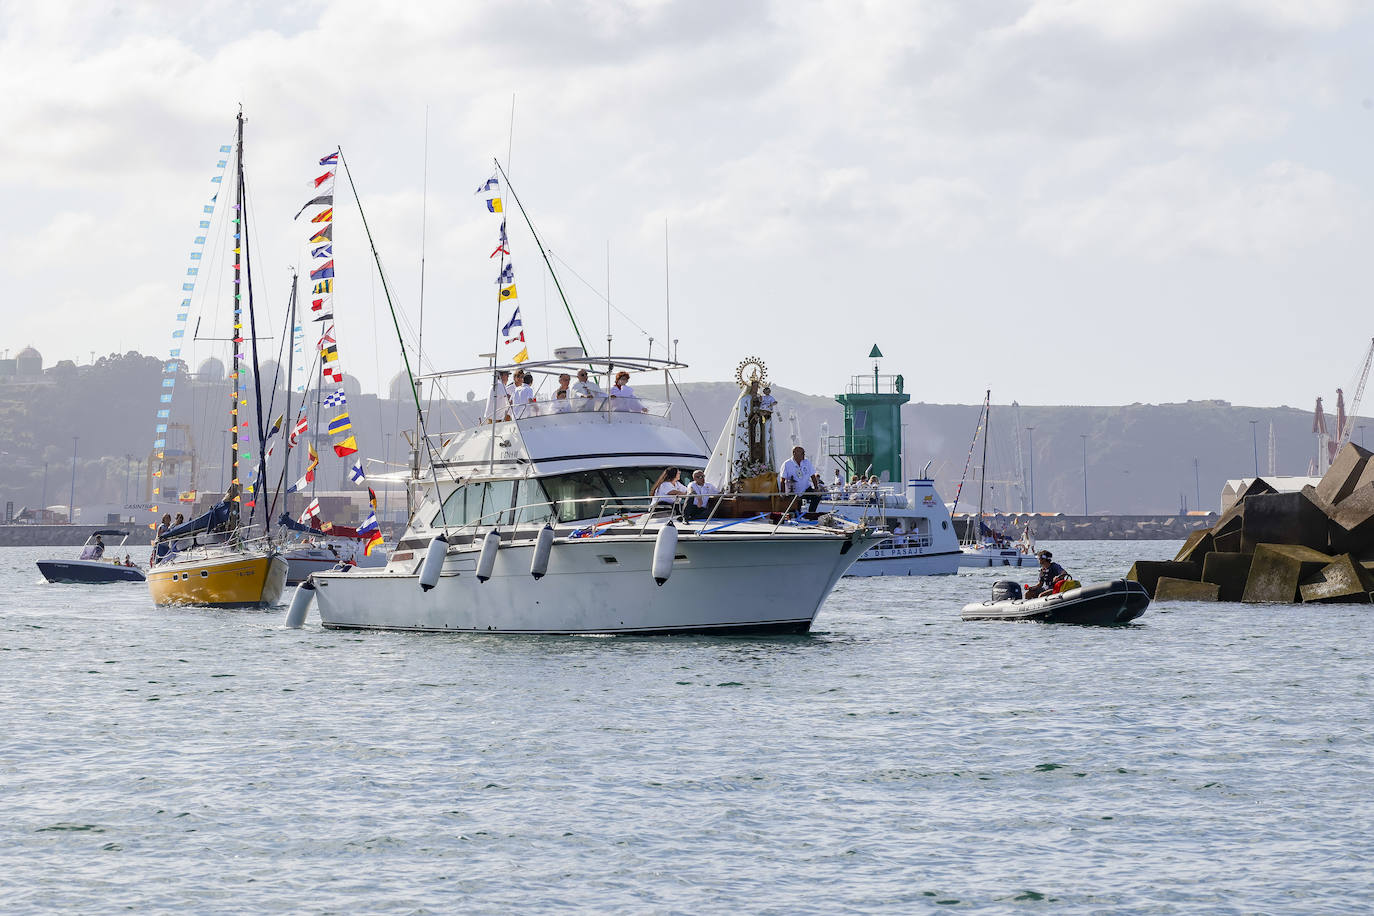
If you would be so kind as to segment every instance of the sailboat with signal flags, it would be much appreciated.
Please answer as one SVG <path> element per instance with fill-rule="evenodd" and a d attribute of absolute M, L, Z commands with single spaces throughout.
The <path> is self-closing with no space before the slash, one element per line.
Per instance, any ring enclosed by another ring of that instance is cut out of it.
<path fill-rule="evenodd" d="M 190 605 L 223 608 L 267 607 L 278 601 L 286 584 L 287 562 L 270 539 L 267 525 L 257 536 L 242 518 L 244 488 L 240 482 L 240 442 L 257 441 L 258 481 L 265 479 L 264 433 L 261 417 L 261 381 L 258 377 L 256 318 L 253 310 L 243 158 L 244 119 L 241 109 L 237 116 L 233 177 L 236 195 L 228 217 L 233 231 L 226 232 L 232 255 L 231 281 L 232 309 L 229 427 L 229 483 L 224 497 L 199 516 L 177 526 L 157 526 L 152 564 L 146 573 L 150 593 L 156 605 Z M 166 440 L 172 397 L 184 330 L 175 331 L 160 403 L 154 453 L 158 496 L 166 484 L 170 458 Z M 250 367 L 256 385 L 257 437 L 252 436 L 239 408 L 247 404 L 240 368 Z M 194 281 L 183 282 L 184 297 L 177 321 L 184 323 L 194 289 Z M 244 319 L 246 314 L 251 348 L 245 354 Z M 218 194 L 205 208 L 206 215 L 214 211 Z M 201 229 L 209 229 L 209 220 L 202 220 Z M 199 268 L 191 268 L 187 275 L 195 276 Z M 203 246 L 204 234 L 196 242 Z"/>

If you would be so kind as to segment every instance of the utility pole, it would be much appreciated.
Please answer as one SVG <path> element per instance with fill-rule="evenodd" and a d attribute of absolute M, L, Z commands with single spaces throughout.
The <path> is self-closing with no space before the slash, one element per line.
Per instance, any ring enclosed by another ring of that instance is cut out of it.
<path fill-rule="evenodd" d="M 1195 473 L 1195 508 L 1201 510 L 1200 490 L 1199 461 L 1196 456 L 1193 461 Z"/>
<path fill-rule="evenodd" d="M 1033 515 L 1035 511 L 1034 497 L 1035 491 L 1034 485 L 1033 464 L 1033 435 L 1034 427 L 1025 427 L 1028 434 L 1027 441 L 1030 499 L 1030 511 Z"/>
<path fill-rule="evenodd" d="M 1254 451 L 1254 465 L 1255 477 L 1259 478 L 1257 442 L 1257 426 L 1258 420 L 1249 420 L 1252 427 L 1252 444 Z"/>
<path fill-rule="evenodd" d="M 1086 444 L 1087 434 L 1079 434 L 1082 441 L 1083 467 L 1084 505 L 1084 516 L 1088 516 L 1088 485 L 1086 463 Z"/>
<path fill-rule="evenodd" d="M 69 500 L 68 524 L 75 524 L 75 516 L 74 493 L 76 475 L 77 459 L 77 445 L 79 438 L 78 436 L 73 436 L 73 450 L 72 469 L 71 488 Z"/>

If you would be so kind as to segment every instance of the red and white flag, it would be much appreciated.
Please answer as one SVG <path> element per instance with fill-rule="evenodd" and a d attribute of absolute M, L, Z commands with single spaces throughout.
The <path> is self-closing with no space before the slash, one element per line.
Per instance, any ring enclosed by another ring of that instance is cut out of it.
<path fill-rule="evenodd" d="M 306 524 L 309 519 L 317 517 L 321 511 L 318 499 L 312 499 L 299 518 L 300 524 Z"/>
<path fill-rule="evenodd" d="M 288 438 L 288 444 L 294 448 L 300 436 L 306 432 L 308 428 L 307 418 L 303 415 L 296 423 Z"/>

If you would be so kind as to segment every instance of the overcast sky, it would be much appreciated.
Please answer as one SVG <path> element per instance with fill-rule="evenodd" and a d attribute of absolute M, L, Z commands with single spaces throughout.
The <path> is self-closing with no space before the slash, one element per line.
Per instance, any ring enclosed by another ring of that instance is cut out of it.
<path fill-rule="evenodd" d="M 604 350 L 608 255 L 614 351 L 663 355 L 666 224 L 673 333 L 690 380 L 725 380 L 744 356 L 762 356 L 778 383 L 820 395 L 841 390 L 876 340 L 917 401 L 976 403 L 989 385 L 997 402 L 1114 404 L 1223 397 L 1238 404 L 1303 406 L 1354 382 L 1374 328 L 1370 167 L 1374 157 L 1374 20 L 1367 4 L 1334 0 L 978 0 L 867 2 L 340 2 L 91 4 L 0 2 L 0 349 L 37 345 L 48 362 L 132 349 L 165 355 L 198 218 L 239 103 L 244 105 L 259 299 L 275 326 L 306 233 L 291 217 L 309 195 L 319 156 L 343 146 L 401 310 L 418 322 L 422 214 L 426 209 L 425 352 L 431 364 L 460 367 L 492 347 L 495 222 L 472 192 L 509 153 L 513 183 L 548 247 L 589 344 Z M 371 389 L 401 365 L 353 208 L 341 183 L 336 246 L 340 347 L 345 368 Z M 512 220 L 512 255 L 534 354 L 576 341 L 529 234 Z M 194 363 L 218 351 L 206 341 L 184 351 Z M 212 303 L 202 335 L 224 316 Z"/>

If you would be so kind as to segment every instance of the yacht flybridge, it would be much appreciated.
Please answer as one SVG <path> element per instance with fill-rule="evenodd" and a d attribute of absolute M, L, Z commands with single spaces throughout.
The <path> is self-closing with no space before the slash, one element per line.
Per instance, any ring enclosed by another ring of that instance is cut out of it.
<path fill-rule="evenodd" d="M 415 509 L 385 569 L 316 573 L 298 592 L 287 621 L 298 626 L 314 597 L 324 627 L 496 633 L 623 634 L 698 632 L 807 632 L 827 595 L 855 559 L 884 536 L 866 523 L 826 516 L 808 519 L 772 497 L 751 495 L 729 481 L 685 522 L 679 514 L 685 500 L 657 497 L 651 490 L 665 468 L 680 468 L 685 477 L 709 464 L 705 450 L 669 421 L 670 403 L 588 390 L 524 404 L 505 403 L 498 380 L 492 398 L 504 401 L 494 420 L 442 437 L 425 472 L 412 479 Z M 467 375 L 492 378 L 504 368 L 550 378 L 586 370 L 607 389 L 617 372 L 660 373 L 685 368 L 674 360 L 577 357 L 564 360 L 531 361 L 423 376 L 430 379 Z M 750 466 L 748 453 L 739 454 L 738 467 Z"/>

